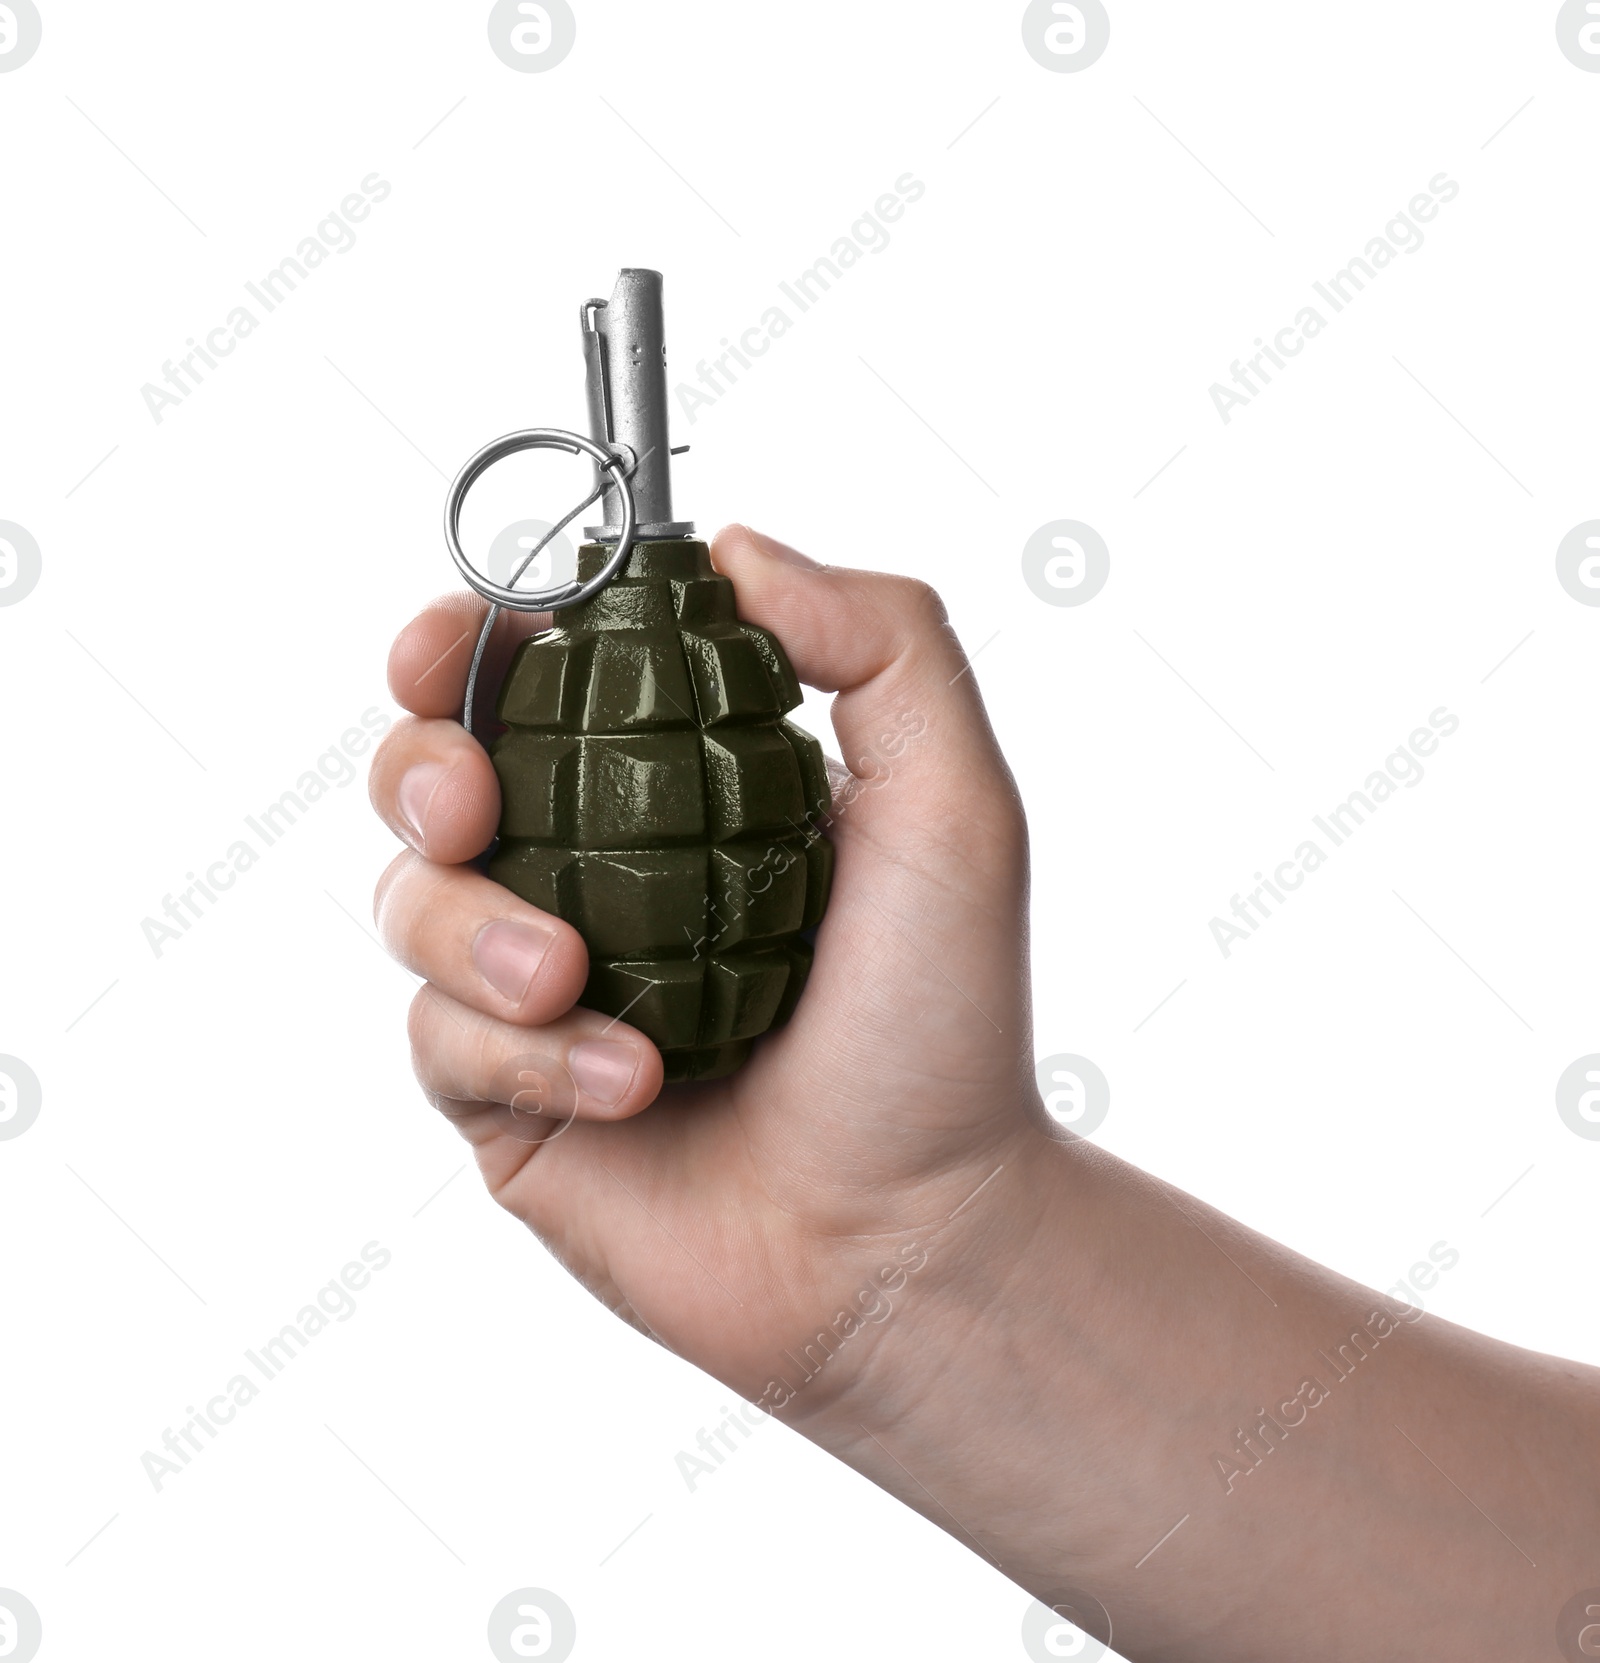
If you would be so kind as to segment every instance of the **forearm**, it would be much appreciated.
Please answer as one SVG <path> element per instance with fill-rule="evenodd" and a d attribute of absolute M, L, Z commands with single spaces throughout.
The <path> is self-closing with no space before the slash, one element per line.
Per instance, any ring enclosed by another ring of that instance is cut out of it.
<path fill-rule="evenodd" d="M 1065 1587 L 1092 1593 L 1111 1615 L 1114 1646 L 1133 1658 L 1239 1663 L 1287 1657 L 1417 1660 L 1465 1655 L 1544 1656 L 1567 1598 L 1600 1578 L 1600 1372 L 1535 1356 L 1406 1309 L 1301 1258 L 1083 1142 L 1026 1141 L 975 1204 L 938 1232 L 922 1282 L 893 1315 L 848 1391 L 798 1422 L 808 1434 L 950 1531 L 1050 1605 Z"/>

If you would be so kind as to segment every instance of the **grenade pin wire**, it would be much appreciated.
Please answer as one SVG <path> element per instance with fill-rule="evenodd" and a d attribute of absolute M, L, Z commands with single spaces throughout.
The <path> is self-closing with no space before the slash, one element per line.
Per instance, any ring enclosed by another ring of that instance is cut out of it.
<path fill-rule="evenodd" d="M 492 601 L 487 609 L 472 659 L 465 691 L 462 724 L 469 735 L 473 732 L 473 714 L 476 686 L 483 658 L 496 620 L 503 608 Z M 549 543 L 602 494 L 607 482 L 603 475 L 592 491 L 546 533 L 528 553 L 512 574 L 507 587 L 515 587 L 525 572 Z"/>

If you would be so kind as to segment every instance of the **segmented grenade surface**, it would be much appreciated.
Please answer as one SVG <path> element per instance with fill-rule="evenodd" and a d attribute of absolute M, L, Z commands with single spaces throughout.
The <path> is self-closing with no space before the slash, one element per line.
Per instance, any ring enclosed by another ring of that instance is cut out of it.
<path fill-rule="evenodd" d="M 488 874 L 520 896 L 574 924 L 589 946 L 591 973 L 581 1003 L 638 1027 L 662 1049 L 669 1080 L 714 1078 L 736 1069 L 756 1037 L 789 1019 L 809 972 L 812 948 L 801 936 L 823 916 L 831 878 L 832 848 L 816 829 L 831 800 L 819 742 L 783 718 L 802 698 L 792 667 L 772 634 L 737 619 L 732 584 L 714 572 L 705 543 L 688 538 L 637 544 L 623 576 L 518 649 L 501 691 L 497 714 L 509 730 L 490 746 L 504 798 L 499 840 Z M 579 552 L 580 575 L 598 571 L 607 551 L 591 543 Z"/>

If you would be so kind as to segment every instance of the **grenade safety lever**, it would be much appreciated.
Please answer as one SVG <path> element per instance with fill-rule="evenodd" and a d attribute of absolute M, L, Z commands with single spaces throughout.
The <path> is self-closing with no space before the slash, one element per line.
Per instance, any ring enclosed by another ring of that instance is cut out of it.
<path fill-rule="evenodd" d="M 585 363 L 590 432 L 597 443 L 625 449 L 636 459 L 629 475 L 640 538 L 692 536 L 694 523 L 673 521 L 670 457 L 690 447 L 670 448 L 668 436 L 668 400 L 661 273 L 628 267 L 620 272 L 610 300 L 592 299 L 584 303 L 580 315 Z M 608 483 L 604 495 L 605 526 L 584 529 L 596 541 L 615 541 L 622 527 L 620 493 Z"/>

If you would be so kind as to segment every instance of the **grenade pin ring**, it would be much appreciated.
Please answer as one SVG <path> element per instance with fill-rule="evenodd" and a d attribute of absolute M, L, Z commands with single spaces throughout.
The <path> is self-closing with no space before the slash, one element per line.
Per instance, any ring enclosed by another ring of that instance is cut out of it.
<path fill-rule="evenodd" d="M 444 520 L 445 539 L 452 559 L 469 585 L 490 602 L 473 656 L 466 687 L 462 723 L 471 734 L 476 684 L 486 646 L 501 609 L 525 612 L 556 611 L 589 600 L 614 579 L 623 568 L 634 547 L 636 520 L 629 474 L 638 464 L 629 446 L 607 448 L 586 437 L 562 429 L 534 428 L 508 433 L 479 449 L 460 470 L 447 493 Z M 593 490 L 531 548 L 511 576 L 510 585 L 500 585 L 477 570 L 469 560 L 460 542 L 460 518 L 468 490 L 489 467 L 513 454 L 530 449 L 557 449 L 592 458 L 599 474 Z M 541 591 L 522 591 L 514 586 L 548 543 L 609 487 L 614 489 L 621 506 L 622 522 L 615 548 L 599 571 L 587 581 L 571 580 Z"/>

